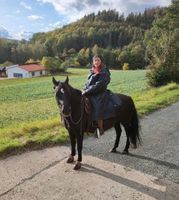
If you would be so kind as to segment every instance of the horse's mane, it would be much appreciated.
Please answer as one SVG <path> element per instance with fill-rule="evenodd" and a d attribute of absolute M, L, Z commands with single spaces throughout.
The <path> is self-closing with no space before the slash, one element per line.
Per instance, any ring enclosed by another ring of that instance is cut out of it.
<path fill-rule="evenodd" d="M 73 87 L 68 83 L 68 86 L 72 92 L 77 94 L 77 95 L 81 96 L 81 91 L 80 90 Z"/>

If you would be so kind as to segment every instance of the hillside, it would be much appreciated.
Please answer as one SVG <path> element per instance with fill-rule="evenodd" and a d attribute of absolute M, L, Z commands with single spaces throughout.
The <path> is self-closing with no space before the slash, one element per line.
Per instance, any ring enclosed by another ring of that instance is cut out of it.
<path fill-rule="evenodd" d="M 129 14 L 125 19 L 124 15 L 120 15 L 116 10 L 111 10 L 99 12 L 96 15 L 93 13 L 89 15 L 85 16 L 81 19 L 75 22 L 70 24 L 63 27 L 47 33 L 39 33 L 35 34 L 30 42 L 34 42 L 38 41 L 43 42 L 49 47 L 53 44 L 53 49 L 57 48 L 59 51 L 63 51 L 64 47 L 68 49 L 73 48 L 78 51 L 82 48 L 87 47 L 85 48 L 92 47 L 96 44 L 101 47 L 104 48 L 108 47 L 113 48 L 121 48 L 126 45 L 132 42 L 139 40 L 143 40 L 143 37 L 146 30 L 150 29 L 154 20 L 158 16 L 163 14 L 164 8 L 155 8 L 151 9 L 147 9 L 142 13 L 135 14 L 133 13 Z"/>
<path fill-rule="evenodd" d="M 0 60 L 0 64 L 9 61 L 16 64 L 25 63 L 28 59 L 41 60 L 44 56 L 57 57 L 61 59 L 60 63 L 64 62 L 66 55 L 72 52 L 74 54 L 69 63 L 65 63 L 62 65 L 67 66 L 71 64 L 78 66 L 87 66 L 90 62 L 92 55 L 96 53 L 102 53 L 106 60 L 105 59 L 106 64 L 111 66 L 114 68 L 121 68 L 123 64 L 127 61 L 132 68 L 133 69 L 139 68 L 140 69 L 145 68 L 148 62 L 145 54 L 146 46 L 144 40 L 144 36 L 146 31 L 150 30 L 155 19 L 164 14 L 166 8 L 155 8 L 151 9 L 147 9 L 142 13 L 138 13 L 136 14 L 132 13 L 125 17 L 114 10 L 102 11 L 95 15 L 94 13 L 90 14 L 75 22 L 69 24 L 61 28 L 45 33 L 35 33 L 30 41 L 23 40 L 11 42 L 4 39 L 0 39 L 0 51 L 1 55 Z"/>

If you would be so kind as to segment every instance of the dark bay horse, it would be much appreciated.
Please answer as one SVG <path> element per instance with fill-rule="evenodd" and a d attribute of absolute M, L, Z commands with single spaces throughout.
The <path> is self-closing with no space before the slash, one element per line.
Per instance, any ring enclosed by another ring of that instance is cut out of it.
<path fill-rule="evenodd" d="M 74 168 L 76 170 L 81 169 L 82 154 L 83 136 L 87 129 L 88 120 L 88 116 L 84 108 L 84 103 L 82 95 L 80 90 L 73 88 L 69 83 L 68 76 L 64 82 L 58 81 L 57 82 L 53 76 L 52 82 L 53 81 L 55 93 L 55 96 L 60 112 L 62 118 L 65 126 L 68 131 L 70 139 L 71 145 L 71 153 L 68 159 L 67 158 L 67 163 L 71 163 L 74 162 L 74 157 L 76 154 L 76 144 L 77 142 L 78 157 L 77 162 Z M 121 100 L 122 104 L 117 117 L 106 120 L 104 120 L 104 130 L 110 129 L 110 128 L 114 127 L 116 131 L 116 139 L 114 145 L 110 152 L 117 152 L 116 149 L 118 147 L 121 134 L 122 130 L 121 129 L 121 124 L 124 128 L 126 133 L 127 139 L 125 147 L 123 153 L 127 154 L 130 144 L 135 148 L 140 144 L 140 138 L 139 129 L 138 118 L 135 106 L 133 101 L 131 97 L 122 94 L 118 94 Z"/>

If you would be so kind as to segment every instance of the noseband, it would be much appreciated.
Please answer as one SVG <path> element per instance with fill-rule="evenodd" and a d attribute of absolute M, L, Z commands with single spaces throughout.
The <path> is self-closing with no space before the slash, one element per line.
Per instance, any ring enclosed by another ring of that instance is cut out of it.
<path fill-rule="evenodd" d="M 84 99 L 85 98 L 81 97 L 81 112 L 79 120 L 75 121 L 74 119 L 73 121 L 72 114 L 72 110 L 70 105 L 70 110 L 69 114 L 64 114 L 62 111 L 62 109 L 59 103 L 58 104 L 58 100 L 56 96 L 58 107 L 59 107 L 61 118 L 62 116 L 64 120 L 65 119 L 69 117 L 72 123 L 76 125 L 82 121 L 82 119 L 84 112 Z"/>

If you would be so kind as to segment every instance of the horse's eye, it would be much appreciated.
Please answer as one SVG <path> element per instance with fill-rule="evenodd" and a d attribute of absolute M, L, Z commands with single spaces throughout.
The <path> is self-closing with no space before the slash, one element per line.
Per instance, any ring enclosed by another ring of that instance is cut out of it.
<path fill-rule="evenodd" d="M 60 91 L 62 91 L 60 92 L 64 94 L 64 89 L 62 87 Z"/>

